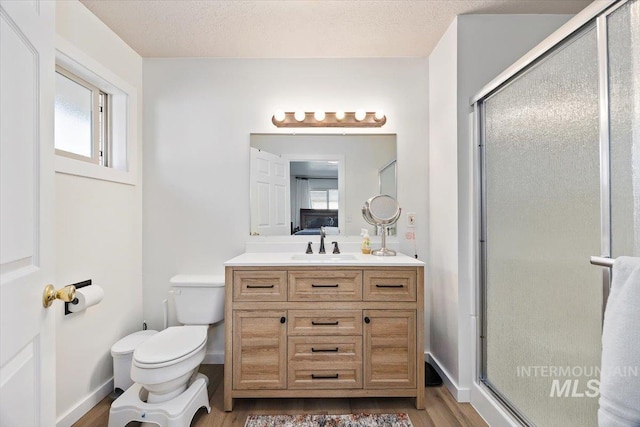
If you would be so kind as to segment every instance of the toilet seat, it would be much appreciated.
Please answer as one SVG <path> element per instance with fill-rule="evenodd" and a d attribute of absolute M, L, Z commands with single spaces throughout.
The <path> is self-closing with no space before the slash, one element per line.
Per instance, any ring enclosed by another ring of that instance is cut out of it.
<path fill-rule="evenodd" d="M 131 379 L 149 391 L 150 399 L 155 400 L 158 396 L 181 392 L 204 358 L 206 351 L 208 325 L 190 325 L 170 327 L 153 336 L 136 348 L 134 352 L 131 368 Z"/>
<path fill-rule="evenodd" d="M 133 365 L 139 368 L 146 369 L 154 369 L 177 364 L 184 360 L 188 359 L 201 350 L 206 344 L 208 326 L 202 325 L 194 326 L 180 326 L 170 327 L 151 337 L 138 346 L 134 351 L 133 360 Z"/>

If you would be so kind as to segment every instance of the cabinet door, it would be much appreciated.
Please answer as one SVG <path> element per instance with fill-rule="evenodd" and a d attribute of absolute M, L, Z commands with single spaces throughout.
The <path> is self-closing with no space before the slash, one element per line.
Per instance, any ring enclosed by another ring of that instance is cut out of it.
<path fill-rule="evenodd" d="M 237 390 L 254 389 L 286 389 L 286 358 L 287 354 L 286 325 L 286 310 L 233 310 L 233 388 Z"/>
<path fill-rule="evenodd" d="M 373 389 L 398 388 L 415 388 L 417 383 L 416 372 L 416 310 L 364 310 L 364 374 L 365 388 Z"/>

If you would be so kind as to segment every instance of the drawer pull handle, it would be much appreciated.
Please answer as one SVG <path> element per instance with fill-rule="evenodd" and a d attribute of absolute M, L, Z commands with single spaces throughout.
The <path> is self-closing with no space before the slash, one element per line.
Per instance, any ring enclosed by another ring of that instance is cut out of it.
<path fill-rule="evenodd" d="M 284 316 L 280 318 L 280 323 L 283 324 L 286 322 L 286 316 L 285 318 Z"/>
<path fill-rule="evenodd" d="M 334 375 L 317 375 L 313 374 L 311 375 L 312 379 L 337 379 L 339 378 L 339 374 L 337 373 Z"/>
<path fill-rule="evenodd" d="M 339 348 L 337 347 L 333 349 L 317 349 L 312 347 L 311 350 L 313 352 L 338 352 L 339 350 Z"/>
<path fill-rule="evenodd" d="M 371 321 L 369 317 L 365 317 L 364 319 L 365 323 L 369 324 Z"/>
<path fill-rule="evenodd" d="M 314 288 L 335 288 L 339 287 L 339 284 L 326 285 L 312 284 L 311 287 Z"/>
<path fill-rule="evenodd" d="M 335 326 L 339 325 L 339 321 L 331 322 L 321 322 L 311 321 L 311 324 L 315 326 Z"/>
<path fill-rule="evenodd" d="M 379 288 L 403 288 L 404 286 L 405 285 L 399 284 L 400 285 L 386 284 L 376 284 L 376 287 Z"/>
<path fill-rule="evenodd" d="M 270 285 L 247 285 L 246 287 L 249 289 L 263 289 L 274 288 L 274 285 L 272 284 Z"/>

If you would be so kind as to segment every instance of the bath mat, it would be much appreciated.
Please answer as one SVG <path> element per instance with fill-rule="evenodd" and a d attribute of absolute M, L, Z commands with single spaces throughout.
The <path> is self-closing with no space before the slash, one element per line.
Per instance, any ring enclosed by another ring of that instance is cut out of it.
<path fill-rule="evenodd" d="M 397 413 L 395 414 L 358 414 L 336 415 L 249 415 L 246 421 L 245 427 L 413 427 L 409 417 L 406 413 Z"/>

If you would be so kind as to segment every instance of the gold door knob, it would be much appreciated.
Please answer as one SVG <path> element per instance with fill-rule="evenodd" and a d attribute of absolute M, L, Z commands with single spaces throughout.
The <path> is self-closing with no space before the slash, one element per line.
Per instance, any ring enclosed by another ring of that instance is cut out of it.
<path fill-rule="evenodd" d="M 43 306 L 46 308 L 50 307 L 55 299 L 59 299 L 66 302 L 71 302 L 75 298 L 75 294 L 76 290 L 75 286 L 71 285 L 66 286 L 56 291 L 54 285 L 48 284 L 45 288 L 43 294 Z"/>

